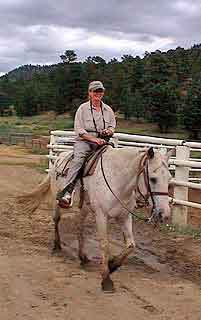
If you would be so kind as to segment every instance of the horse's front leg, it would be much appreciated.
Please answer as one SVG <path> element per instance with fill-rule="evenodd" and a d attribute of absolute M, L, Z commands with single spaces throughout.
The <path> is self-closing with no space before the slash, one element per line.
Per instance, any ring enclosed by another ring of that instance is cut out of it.
<path fill-rule="evenodd" d="M 90 261 L 87 256 L 84 250 L 84 222 L 87 216 L 89 211 L 88 208 L 84 205 L 80 211 L 78 226 L 78 235 L 77 233 L 78 239 L 79 249 L 78 253 L 81 264 L 81 265 L 85 265 L 86 264 Z"/>
<path fill-rule="evenodd" d="M 101 281 L 102 289 L 106 292 L 112 292 L 114 291 L 114 287 L 113 282 L 110 277 L 110 272 L 108 264 L 109 262 L 109 245 L 107 227 L 107 219 L 105 215 L 100 211 L 98 211 L 96 217 L 96 222 L 97 226 L 98 238 L 100 243 L 101 259 L 101 269 L 102 283 Z"/>
<path fill-rule="evenodd" d="M 117 270 L 125 261 L 129 255 L 134 249 L 135 247 L 135 243 L 133 235 L 132 218 L 132 217 L 129 213 L 129 215 L 120 220 L 119 221 L 121 228 L 123 232 L 125 244 L 125 247 L 121 253 L 121 254 L 115 257 L 111 260 L 109 262 L 109 267 L 110 273 L 111 273 Z"/>

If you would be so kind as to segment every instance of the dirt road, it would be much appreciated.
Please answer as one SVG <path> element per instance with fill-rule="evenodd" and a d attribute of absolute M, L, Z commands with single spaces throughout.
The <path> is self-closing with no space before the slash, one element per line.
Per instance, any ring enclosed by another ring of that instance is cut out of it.
<path fill-rule="evenodd" d="M 12 196 L 31 189 L 45 176 L 34 169 L 26 166 L 27 162 L 41 160 L 36 156 L 21 154 L 22 166 L 20 163 L 18 150 L 9 149 L 5 150 L 1 146 L 0 151 L 0 274 L 0 320 L 47 320 L 59 319 L 78 320 L 134 319 L 141 320 L 149 319 L 158 320 L 201 320 L 201 240 L 193 240 L 190 236 L 184 237 L 161 233 L 142 223 L 137 223 L 135 231 L 138 247 L 135 253 L 124 267 L 113 276 L 116 289 L 115 294 L 104 294 L 100 289 L 100 279 L 98 271 L 98 246 L 92 217 L 89 218 L 86 224 L 86 230 L 88 237 L 88 250 L 93 263 L 86 269 L 80 268 L 76 250 L 77 246 L 75 234 L 76 224 L 76 217 L 65 215 L 61 224 L 62 240 L 64 244 L 64 251 L 58 256 L 51 256 L 51 249 L 53 230 L 50 212 L 45 204 L 31 216 L 25 215 L 18 211 L 13 204 Z M 119 229 L 112 222 L 111 227 L 111 248 L 113 252 L 117 252 L 122 241 Z"/>

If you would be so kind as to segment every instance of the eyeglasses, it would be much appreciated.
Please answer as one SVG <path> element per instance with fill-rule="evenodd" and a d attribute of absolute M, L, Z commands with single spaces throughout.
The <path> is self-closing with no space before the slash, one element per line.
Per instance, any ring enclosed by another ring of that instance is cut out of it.
<path fill-rule="evenodd" d="M 100 89 L 93 90 L 93 92 L 98 93 L 103 93 L 105 91 L 103 89 L 99 88 Z"/>

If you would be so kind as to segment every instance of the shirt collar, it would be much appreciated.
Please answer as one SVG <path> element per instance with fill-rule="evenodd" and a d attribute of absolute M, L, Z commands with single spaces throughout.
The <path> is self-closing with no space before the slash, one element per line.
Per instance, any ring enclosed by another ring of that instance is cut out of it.
<path fill-rule="evenodd" d="M 103 110 L 107 110 L 107 108 L 105 104 L 104 103 L 103 101 L 102 104 Z M 89 100 L 88 105 L 89 109 L 91 109 L 90 105 L 90 101 Z M 95 109 L 95 108 L 92 104 L 92 109 L 96 110 Z"/>

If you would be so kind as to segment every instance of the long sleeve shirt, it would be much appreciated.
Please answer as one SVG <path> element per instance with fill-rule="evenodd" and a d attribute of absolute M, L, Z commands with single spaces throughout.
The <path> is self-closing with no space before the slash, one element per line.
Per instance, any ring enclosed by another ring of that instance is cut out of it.
<path fill-rule="evenodd" d="M 92 111 L 91 108 L 90 101 L 87 102 L 82 104 L 81 104 L 76 113 L 75 117 L 74 126 L 74 130 L 78 139 L 80 139 L 83 134 L 89 134 L 97 137 L 97 133 L 104 129 L 110 129 L 114 132 L 116 125 L 116 121 L 115 116 L 113 111 L 109 106 L 102 102 L 102 113 L 101 110 L 98 113 L 95 108 L 95 107 L 92 106 Z M 95 128 L 94 122 L 95 120 L 96 127 Z M 93 111 L 93 115 L 92 117 L 92 113 Z M 104 124 L 105 122 L 105 126 L 104 128 Z M 93 120 L 94 117 L 94 121 Z M 97 132 L 96 131 L 97 128 Z"/>

